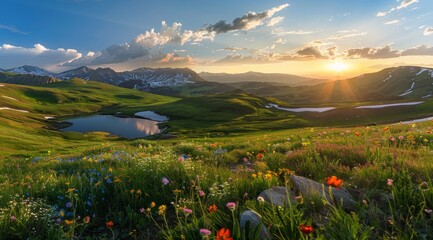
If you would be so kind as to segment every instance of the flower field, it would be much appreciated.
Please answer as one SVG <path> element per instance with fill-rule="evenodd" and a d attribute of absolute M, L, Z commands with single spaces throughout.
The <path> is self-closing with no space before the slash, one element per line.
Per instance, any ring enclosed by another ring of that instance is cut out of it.
<path fill-rule="evenodd" d="M 266 230 L 272 239 L 433 239 L 433 151 L 431 143 L 433 139 L 433 122 L 424 123 L 345 128 L 311 128 L 257 133 L 235 137 L 213 138 L 196 138 L 161 140 L 139 140 L 116 143 L 105 142 L 71 154 L 57 154 L 55 147 L 45 154 L 31 157 L 7 157 L 0 159 L 0 235 L 2 239 L 260 239 L 262 227 Z M 293 186 L 289 178 L 291 174 L 305 177 L 324 184 L 324 192 L 330 186 L 347 189 L 357 202 L 355 208 L 348 212 L 339 206 L 319 197 L 297 196 L 296 201 L 282 206 L 272 205 L 259 196 L 261 192 L 274 186 Z M 248 225 L 241 227 L 240 216 L 246 210 L 253 210 L 261 216 L 262 224 L 256 227 Z"/>

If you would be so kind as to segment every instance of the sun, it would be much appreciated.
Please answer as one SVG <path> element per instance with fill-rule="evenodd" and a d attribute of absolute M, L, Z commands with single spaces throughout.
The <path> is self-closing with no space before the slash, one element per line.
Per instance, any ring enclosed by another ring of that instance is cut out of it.
<path fill-rule="evenodd" d="M 334 62 L 328 65 L 329 69 L 330 69 L 336 72 L 342 72 L 348 69 L 349 67 L 349 65 L 343 62 L 337 61 L 335 62 Z"/>

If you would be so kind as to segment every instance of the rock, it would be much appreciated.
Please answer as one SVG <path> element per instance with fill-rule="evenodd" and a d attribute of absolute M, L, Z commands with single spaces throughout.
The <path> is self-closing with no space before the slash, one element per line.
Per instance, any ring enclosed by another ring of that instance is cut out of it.
<path fill-rule="evenodd" d="M 247 210 L 242 213 L 240 217 L 240 227 L 242 232 L 245 229 L 247 222 L 250 222 L 249 225 L 250 226 L 247 233 L 251 233 L 252 230 L 260 224 L 261 225 L 260 234 L 260 238 L 261 240 L 270 239 L 270 234 L 267 228 L 263 225 L 261 216 L 256 212 L 252 210 Z"/>
<path fill-rule="evenodd" d="M 293 190 L 289 190 L 287 191 L 286 187 L 278 186 L 276 187 L 272 187 L 271 189 L 267 189 L 259 194 L 259 197 L 262 197 L 268 203 L 280 206 L 284 206 L 284 205 L 289 203 L 288 201 L 290 198 L 291 204 L 295 204 L 295 198 L 296 194 Z"/>
<path fill-rule="evenodd" d="M 351 195 L 346 189 L 342 188 L 337 188 L 326 186 L 320 183 L 304 177 L 292 175 L 289 176 L 292 181 L 294 189 L 300 192 L 304 197 L 319 196 L 326 198 L 327 201 L 331 203 L 336 203 L 341 204 L 342 208 L 348 211 L 353 210 L 355 206 L 355 201 Z M 330 192 L 333 196 L 331 198 Z"/>

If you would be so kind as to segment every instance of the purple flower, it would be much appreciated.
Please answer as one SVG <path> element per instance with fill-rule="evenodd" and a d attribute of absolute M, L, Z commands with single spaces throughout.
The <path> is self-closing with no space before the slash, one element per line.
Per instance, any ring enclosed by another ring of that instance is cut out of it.
<path fill-rule="evenodd" d="M 204 236 L 209 236 L 212 232 L 210 230 L 206 229 L 200 229 L 200 234 Z"/>
<path fill-rule="evenodd" d="M 140 213 L 143 213 L 141 214 L 145 213 L 145 209 L 144 208 L 140 208 Z"/>
<path fill-rule="evenodd" d="M 162 180 L 162 182 L 165 186 L 166 185 L 170 182 L 165 176 Z"/>
<path fill-rule="evenodd" d="M 234 211 L 236 207 L 236 203 L 232 202 L 228 202 L 226 205 L 229 209 L 233 211 L 233 209 Z"/>
<path fill-rule="evenodd" d="M 67 202 L 66 205 L 67 209 L 68 208 L 72 207 L 72 202 Z"/>

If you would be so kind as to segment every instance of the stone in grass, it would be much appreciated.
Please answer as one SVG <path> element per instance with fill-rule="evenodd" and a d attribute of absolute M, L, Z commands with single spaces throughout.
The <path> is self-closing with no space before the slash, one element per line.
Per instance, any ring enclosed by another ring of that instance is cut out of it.
<path fill-rule="evenodd" d="M 287 191 L 286 187 L 278 186 L 265 190 L 259 194 L 259 197 L 261 197 L 267 202 L 274 205 L 280 206 L 284 206 L 285 204 L 289 204 L 288 201 L 290 199 L 291 204 L 294 204 L 296 195 L 294 191 L 293 190 L 289 190 Z"/>
<path fill-rule="evenodd" d="M 242 213 L 240 217 L 240 225 L 241 231 L 246 231 L 246 234 L 250 234 L 258 225 L 261 225 L 260 234 L 260 240 L 270 239 L 270 234 L 268 230 L 264 225 L 262 222 L 262 219 L 260 215 L 256 212 L 252 210 L 247 210 Z M 249 223 L 249 229 L 245 229 L 247 225 L 248 221 Z"/>
<path fill-rule="evenodd" d="M 350 193 L 346 189 L 342 188 L 337 188 L 326 186 L 323 184 L 301 176 L 290 175 L 290 178 L 293 184 L 294 189 L 298 191 L 305 197 L 316 196 L 320 196 L 325 197 L 328 202 L 341 203 L 342 208 L 346 210 L 346 211 L 350 211 L 354 209 L 356 203 Z M 333 193 L 331 198 L 330 193 Z"/>

